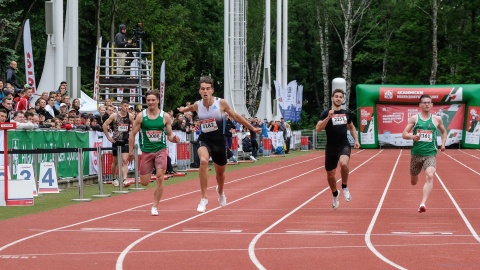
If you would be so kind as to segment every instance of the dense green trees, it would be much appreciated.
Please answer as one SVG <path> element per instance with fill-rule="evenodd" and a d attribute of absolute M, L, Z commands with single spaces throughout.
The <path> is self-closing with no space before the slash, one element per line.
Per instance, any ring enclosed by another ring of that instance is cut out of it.
<path fill-rule="evenodd" d="M 427 84 L 478 83 L 480 78 L 479 57 L 479 20 L 480 0 L 323 0 L 289 0 L 289 68 L 288 81 L 295 80 L 304 85 L 304 113 L 302 127 L 311 126 L 326 105 L 324 94 L 328 89 L 333 78 L 346 76 L 351 90 L 350 109 L 356 111 L 354 87 L 360 83 L 409 84 Z M 166 109 L 173 109 L 187 101 L 198 100 L 197 82 L 200 75 L 211 74 L 217 82 L 215 86 L 218 96 L 223 94 L 223 0 L 132 0 L 121 1 L 79 0 L 80 65 L 82 69 L 82 89 L 91 93 L 96 39 L 100 34 L 106 43 L 118 30 L 118 24 L 125 23 L 131 30 L 137 22 L 142 22 L 148 34 L 147 43 L 153 42 L 155 50 L 155 81 L 158 86 L 160 62 L 166 59 Z M 36 71 L 38 81 L 42 72 L 46 43 L 44 13 L 44 1 L 0 0 L 0 61 L 2 73 L 10 60 L 17 59 L 19 69 L 23 70 L 23 46 L 21 38 L 22 25 L 25 19 L 30 19 Z M 258 62 L 263 36 L 264 0 L 246 1 L 248 5 L 247 55 L 249 67 Z M 275 73 L 276 1 L 272 0 L 271 45 L 272 72 L 273 78 Z M 327 54 L 322 56 L 322 47 Z"/>

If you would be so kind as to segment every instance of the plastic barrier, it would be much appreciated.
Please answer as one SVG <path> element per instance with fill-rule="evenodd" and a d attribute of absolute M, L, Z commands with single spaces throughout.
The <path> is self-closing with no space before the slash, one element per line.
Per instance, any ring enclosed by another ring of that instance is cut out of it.
<path fill-rule="evenodd" d="M 270 138 L 266 138 L 266 137 L 262 139 L 263 151 L 263 156 L 265 157 L 269 157 L 272 153 L 272 142 Z"/>
<path fill-rule="evenodd" d="M 177 170 L 180 171 L 185 171 L 189 169 L 190 167 L 190 142 L 179 142 L 177 145 Z"/>
<path fill-rule="evenodd" d="M 230 149 L 234 156 L 238 158 L 238 137 L 237 135 L 233 135 L 232 138 L 232 143 Z"/>
<path fill-rule="evenodd" d="M 309 141 L 308 136 L 302 136 L 301 139 L 301 143 L 300 147 L 301 151 L 307 151 L 309 150 L 308 146 L 309 148 Z"/>
<path fill-rule="evenodd" d="M 113 156 L 112 152 L 108 151 L 109 152 L 102 153 L 102 171 L 103 181 L 105 182 L 109 181 L 113 181 L 112 176 L 112 170 Z"/>

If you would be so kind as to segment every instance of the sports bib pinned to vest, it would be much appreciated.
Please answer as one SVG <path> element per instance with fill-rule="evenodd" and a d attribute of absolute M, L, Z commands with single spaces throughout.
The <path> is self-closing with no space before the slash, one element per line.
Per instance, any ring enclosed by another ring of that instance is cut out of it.
<path fill-rule="evenodd" d="M 419 141 L 428 142 L 432 142 L 433 138 L 433 134 L 431 130 L 423 130 L 419 129 L 418 131 L 417 129 L 417 135 L 421 136 L 420 137 Z"/>
<path fill-rule="evenodd" d="M 333 125 L 342 125 L 347 124 L 347 118 L 346 114 L 334 114 L 331 120 Z"/>
<path fill-rule="evenodd" d="M 218 130 L 218 128 L 217 124 L 215 120 L 215 118 L 210 118 L 208 119 L 202 120 L 200 121 L 201 129 L 202 132 L 206 133 Z"/>
<path fill-rule="evenodd" d="M 150 142 L 156 142 L 161 141 L 162 133 L 162 131 L 158 130 L 147 130 L 146 133 L 147 137 Z"/>
<path fill-rule="evenodd" d="M 129 126 L 129 124 L 118 124 L 118 131 L 121 132 L 128 132 Z"/>

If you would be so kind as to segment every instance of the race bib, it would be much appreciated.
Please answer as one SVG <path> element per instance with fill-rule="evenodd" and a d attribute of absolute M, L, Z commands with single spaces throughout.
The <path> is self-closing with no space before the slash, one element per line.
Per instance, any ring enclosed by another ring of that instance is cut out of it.
<path fill-rule="evenodd" d="M 118 131 L 121 132 L 128 132 L 129 125 L 127 124 L 119 124 L 118 127 Z"/>
<path fill-rule="evenodd" d="M 158 130 L 147 130 L 146 133 L 147 137 L 150 142 L 157 142 L 161 141 L 162 133 L 162 131 Z"/>
<path fill-rule="evenodd" d="M 335 125 L 342 125 L 347 124 L 347 116 L 344 114 L 334 114 L 332 118 L 332 124 Z"/>
<path fill-rule="evenodd" d="M 419 141 L 428 142 L 432 142 L 433 138 L 433 134 L 431 130 L 417 130 L 417 133 L 420 137 Z"/>
<path fill-rule="evenodd" d="M 210 119 L 201 120 L 200 123 L 201 127 L 201 131 L 204 133 L 206 133 L 218 130 L 218 127 L 216 122 L 214 118 L 210 118 Z"/>

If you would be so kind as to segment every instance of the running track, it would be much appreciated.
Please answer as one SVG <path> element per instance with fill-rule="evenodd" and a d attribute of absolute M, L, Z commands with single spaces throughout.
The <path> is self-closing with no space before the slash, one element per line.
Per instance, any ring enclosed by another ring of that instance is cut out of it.
<path fill-rule="evenodd" d="M 274 269 L 480 269 L 480 263 L 480 165 L 480 150 L 449 150 L 437 156 L 437 173 L 434 183 L 434 189 L 427 203 L 427 213 L 417 213 L 424 181 L 422 172 L 418 186 L 410 186 L 409 171 L 410 150 L 390 150 L 354 150 L 351 157 L 349 186 L 353 198 L 351 202 L 345 202 L 342 195 L 339 209 L 333 211 L 324 168 L 324 151 L 313 151 L 301 156 L 281 158 L 276 162 L 228 172 L 225 189 L 229 204 L 224 208 L 219 208 L 216 198 L 214 177 L 209 180 L 209 204 L 207 213 L 197 214 L 196 209 L 199 200 L 198 181 L 194 180 L 166 187 L 159 209 L 160 217 L 149 216 L 150 204 L 153 190 L 140 191 L 63 208 L 43 213 L 1 221 L 0 269 Z"/>

